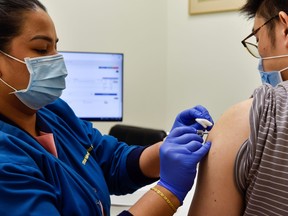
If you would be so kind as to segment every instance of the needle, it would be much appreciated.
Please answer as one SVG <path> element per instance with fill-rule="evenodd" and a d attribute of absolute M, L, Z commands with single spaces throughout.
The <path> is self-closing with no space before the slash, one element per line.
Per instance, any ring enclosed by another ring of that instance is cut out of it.
<path fill-rule="evenodd" d="M 209 121 L 209 120 L 201 118 L 196 118 L 196 120 L 195 118 L 196 122 L 200 124 L 205 130 L 208 127 L 213 125 L 212 122 Z M 197 130 L 197 134 L 201 136 L 201 138 L 202 136 L 205 144 L 207 137 L 207 136 L 209 133 L 208 131 L 204 130 Z M 206 135 L 205 137 L 203 136 Z"/>
<path fill-rule="evenodd" d="M 209 132 L 201 130 L 197 130 L 197 134 L 201 136 L 209 134 Z"/>

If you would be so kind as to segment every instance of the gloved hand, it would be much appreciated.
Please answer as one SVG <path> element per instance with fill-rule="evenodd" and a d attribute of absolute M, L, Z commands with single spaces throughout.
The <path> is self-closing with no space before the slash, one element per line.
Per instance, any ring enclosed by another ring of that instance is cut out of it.
<path fill-rule="evenodd" d="M 208 120 L 212 123 L 214 124 L 214 123 L 207 109 L 200 105 L 199 105 L 189 109 L 185 110 L 178 114 L 172 127 L 171 132 L 174 128 L 184 126 L 191 126 L 198 130 L 204 130 L 205 128 L 195 121 L 196 118 L 203 118 Z M 206 128 L 208 131 L 212 129 L 212 126 L 210 126 Z"/>
<path fill-rule="evenodd" d="M 185 197 L 192 187 L 193 185 L 196 174 L 196 170 L 198 162 L 206 155 L 210 148 L 211 144 L 210 142 L 206 142 L 206 143 L 202 145 L 203 140 L 202 137 L 196 134 L 196 129 L 190 126 L 178 127 L 171 131 L 171 132 L 166 138 L 160 148 L 160 180 L 158 184 L 164 187 L 173 193 L 178 199 L 182 205 L 183 201 Z"/>

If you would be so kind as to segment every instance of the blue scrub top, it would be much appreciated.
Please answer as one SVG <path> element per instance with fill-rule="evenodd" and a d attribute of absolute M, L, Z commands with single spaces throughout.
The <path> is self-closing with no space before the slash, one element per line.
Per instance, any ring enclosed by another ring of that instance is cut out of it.
<path fill-rule="evenodd" d="M 35 139 L 25 132 L 3 117 L 0 117 L 0 215 L 11 215 L 15 216 L 20 215 L 39 215 L 43 216 L 47 215 L 51 216 L 60 215 L 102 215 L 102 205 L 106 215 L 110 215 L 110 194 L 123 194 L 130 193 L 144 185 L 135 181 L 127 169 L 127 160 L 129 154 L 142 147 L 129 146 L 124 143 L 119 142 L 113 137 L 105 135 L 101 135 L 99 131 L 94 128 L 91 123 L 78 119 L 68 105 L 60 99 L 37 112 L 37 126 L 42 132 L 53 133 L 58 155 L 57 158 L 45 150 Z M 87 153 L 87 151 L 92 145 L 93 148 L 85 164 L 82 163 Z"/>

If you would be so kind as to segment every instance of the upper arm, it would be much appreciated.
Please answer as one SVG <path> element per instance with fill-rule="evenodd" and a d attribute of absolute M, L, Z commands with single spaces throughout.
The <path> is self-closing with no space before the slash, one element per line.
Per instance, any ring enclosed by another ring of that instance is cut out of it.
<path fill-rule="evenodd" d="M 237 153 L 241 145 L 248 139 L 250 130 L 249 123 L 249 113 L 252 102 L 252 99 L 250 99 L 235 105 L 225 112 L 221 118 L 217 122 L 211 131 L 208 138 L 213 143 L 207 157 L 202 161 L 200 165 L 196 189 L 189 212 L 189 216 L 202 215 L 241 215 L 243 206 L 243 198 L 236 186 L 234 176 L 234 165 Z"/>

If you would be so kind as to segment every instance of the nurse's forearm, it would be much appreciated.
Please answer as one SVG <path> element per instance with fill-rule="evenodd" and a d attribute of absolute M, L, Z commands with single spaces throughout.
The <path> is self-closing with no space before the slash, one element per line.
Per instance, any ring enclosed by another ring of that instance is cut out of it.
<path fill-rule="evenodd" d="M 162 215 L 168 216 L 172 216 L 180 205 L 179 201 L 175 195 L 165 188 L 158 185 L 155 186 L 156 190 L 157 191 L 161 191 L 158 193 L 152 190 L 150 190 L 132 206 L 129 210 L 130 213 L 134 216 L 164 216 Z"/>
<path fill-rule="evenodd" d="M 140 168 L 143 174 L 148 177 L 153 178 L 158 178 L 159 176 L 160 170 L 160 166 L 159 149 L 161 145 L 164 142 L 159 142 L 147 148 L 143 151 L 140 157 Z"/>

